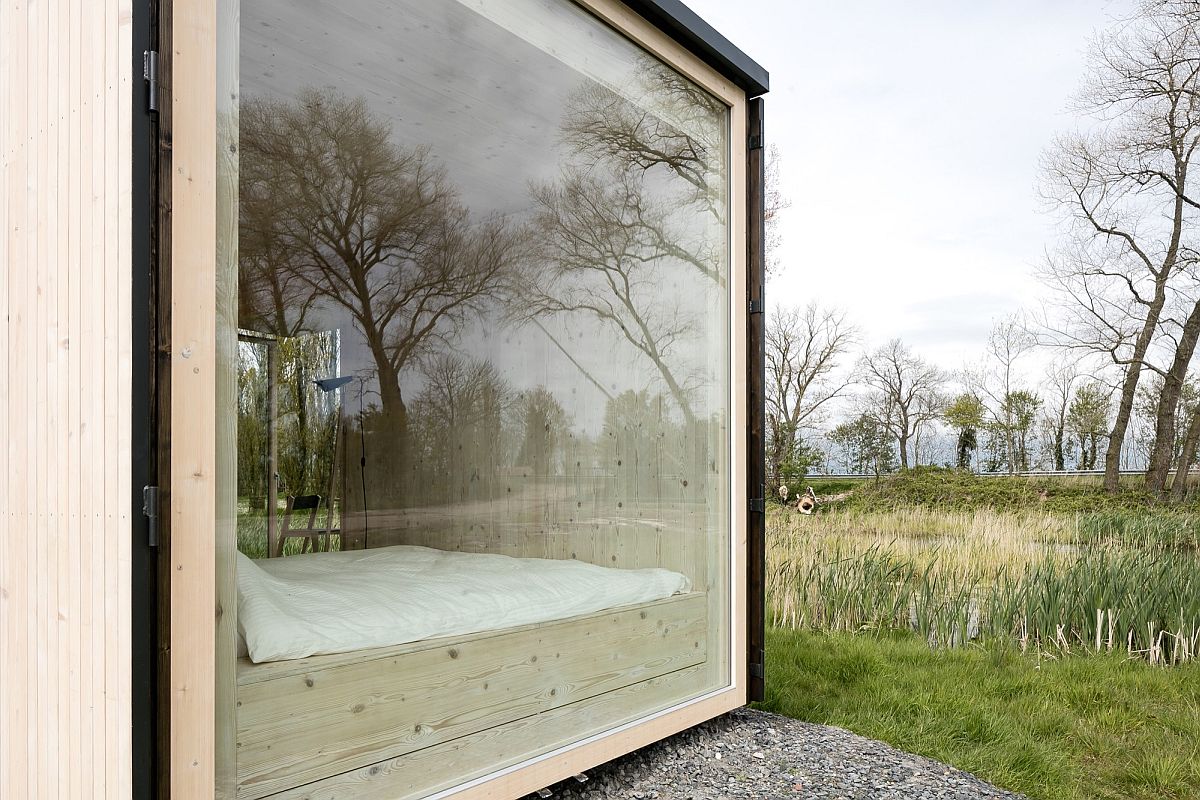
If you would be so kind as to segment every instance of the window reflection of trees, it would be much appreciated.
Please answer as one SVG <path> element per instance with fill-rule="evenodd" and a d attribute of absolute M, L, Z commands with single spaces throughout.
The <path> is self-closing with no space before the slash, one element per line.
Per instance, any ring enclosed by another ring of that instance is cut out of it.
<path fill-rule="evenodd" d="M 678 179 L 676 191 L 689 211 L 703 210 L 722 226 L 727 219 L 727 133 L 725 105 L 674 70 L 651 59 L 641 59 L 636 72 L 640 75 L 634 90 L 646 101 L 637 105 L 623 95 L 597 83 L 587 82 L 570 97 L 561 128 L 562 140 L 583 166 L 601 166 L 621 172 L 649 172 L 662 168 Z M 712 264 L 693 264 L 723 286 L 724 273 L 719 262 Z"/>
<path fill-rule="evenodd" d="M 444 341 L 509 294 L 521 259 L 521 233 L 500 216 L 474 221 L 428 150 L 395 144 L 389 124 L 371 115 L 364 100 L 326 91 L 307 90 L 294 102 L 261 99 L 245 101 L 241 107 L 242 219 L 247 221 L 243 264 L 252 276 L 251 291 L 242 298 L 265 315 L 261 296 L 283 296 L 287 316 L 300 316 L 313 299 L 348 312 L 371 354 L 380 407 L 369 417 L 372 431 L 387 459 L 373 467 L 374 497 L 390 503 L 403 501 L 412 465 L 409 410 L 401 389 L 401 375 L 436 343 Z"/>
<path fill-rule="evenodd" d="M 597 320 L 644 356 L 657 372 L 687 425 L 696 422 L 694 391 L 706 380 L 704 364 L 705 305 L 714 289 L 727 286 L 728 252 L 726 229 L 727 189 L 725 108 L 718 101 L 669 68 L 648 59 L 639 64 L 641 105 L 599 84 L 587 82 L 570 96 L 561 126 L 564 160 L 559 180 L 534 187 L 535 219 L 547 268 L 538 272 L 530 287 L 528 313 L 539 316 L 581 313 Z M 672 279 L 682 281 L 685 291 L 672 290 Z"/>
<path fill-rule="evenodd" d="M 715 379 L 711 310 L 721 308 L 728 284 L 727 112 L 723 105 L 672 71 L 647 60 L 640 71 L 640 104 L 589 80 L 570 96 L 560 122 L 561 178 L 529 187 L 530 214 L 522 225 L 500 215 L 473 217 L 430 150 L 397 143 L 390 123 L 373 115 L 364 100 L 329 90 L 305 90 L 293 101 L 253 98 L 241 103 L 239 202 L 240 325 L 287 340 L 323 327 L 346 327 L 333 319 L 350 319 L 372 363 L 354 371 L 365 379 L 348 391 L 368 391 L 366 413 L 348 416 L 364 428 L 374 457 L 368 471 L 370 506 L 384 508 L 493 499 L 501 494 L 500 478 L 517 468 L 530 477 L 585 475 L 621 464 L 613 491 L 623 493 L 635 467 L 645 474 L 649 460 L 622 458 L 640 446 L 654 449 L 655 481 L 666 471 L 680 477 L 710 461 L 703 444 L 720 426 L 724 407 L 707 408 L 700 390 Z M 552 318 L 577 332 L 592 330 L 605 338 L 584 354 L 563 352 L 608 399 L 599 447 L 593 447 L 549 387 L 516 392 L 492 361 L 459 353 L 464 332 L 479 331 L 503 316 L 546 328 Z M 594 362 L 607 353 L 606 390 L 575 356 Z M 307 372 L 297 368 L 297 409 L 305 409 Z M 618 347 L 630 347 L 637 369 L 624 369 Z M 422 387 L 415 397 L 405 396 L 406 375 Z M 324 439 L 296 432 L 305 447 Z M 653 395 L 640 375 L 666 390 Z M 580 313 L 599 327 L 578 328 Z M 340 352 L 317 367 L 340 363 Z"/>
<path fill-rule="evenodd" d="M 415 470 L 423 501 L 443 503 L 491 499 L 496 491 L 494 484 L 500 466 L 506 463 L 503 420 L 515 402 L 513 389 L 490 361 L 468 358 L 451 352 L 442 352 L 425 359 L 421 369 L 426 384 L 415 401 L 412 415 L 416 432 L 414 444 L 418 457 Z"/>

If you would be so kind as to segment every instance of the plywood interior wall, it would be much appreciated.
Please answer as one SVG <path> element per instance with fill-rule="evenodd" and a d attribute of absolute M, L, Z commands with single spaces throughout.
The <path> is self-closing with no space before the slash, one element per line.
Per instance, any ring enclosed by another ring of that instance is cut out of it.
<path fill-rule="evenodd" d="M 0 312 L 0 349 L 5 359 L 0 401 L 0 703 L 0 795 L 6 798 L 125 798 L 131 792 L 130 625 L 131 191 L 132 5 L 130 0 L 1 0 L 0 5 Z"/>

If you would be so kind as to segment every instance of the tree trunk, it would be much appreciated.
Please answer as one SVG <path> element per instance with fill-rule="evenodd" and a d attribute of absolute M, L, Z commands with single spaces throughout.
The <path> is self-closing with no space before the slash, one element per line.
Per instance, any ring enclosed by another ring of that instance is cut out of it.
<path fill-rule="evenodd" d="M 1187 484 L 1191 465 L 1195 458 L 1197 447 L 1200 442 L 1200 404 L 1192 413 L 1185 437 L 1175 476 L 1170 489 L 1170 498 L 1172 502 L 1181 502 L 1186 498 L 1187 490 Z"/>
<path fill-rule="evenodd" d="M 375 355 L 381 403 L 377 433 L 380 437 L 379 447 L 373 455 L 375 461 L 373 465 L 361 464 L 361 468 L 367 470 L 365 476 L 370 494 L 368 501 L 374 509 L 403 508 L 412 493 L 412 477 L 409 473 L 411 455 L 409 451 L 407 410 L 399 384 L 399 373 L 392 365 L 382 347 L 371 341 L 371 348 Z M 365 460 L 368 454 L 364 453 L 360 456 Z"/>
<path fill-rule="evenodd" d="M 908 444 L 909 436 L 906 432 L 898 437 L 898 444 L 900 463 L 901 469 L 907 470 L 909 467 L 908 450 Z"/>
<path fill-rule="evenodd" d="M 1165 495 L 1167 479 L 1175 453 L 1176 416 L 1185 380 L 1200 334 L 1200 302 L 1197 302 L 1184 325 L 1172 364 L 1166 376 L 1157 406 L 1155 439 L 1147 470 L 1146 481 L 1147 490 L 1159 496 Z"/>
<path fill-rule="evenodd" d="M 1146 323 L 1136 342 L 1133 357 L 1127 366 L 1121 390 L 1121 397 L 1113 427 L 1108 437 L 1109 443 L 1106 454 L 1103 487 L 1107 493 L 1114 493 L 1118 490 L 1121 452 L 1131 419 L 1142 368 L 1142 363 L 1157 325 L 1162 306 L 1165 301 L 1165 286 L 1160 299 L 1156 296 L 1156 302 L 1151 306 Z"/>
<path fill-rule="evenodd" d="M 780 481 L 782 458 L 781 426 L 778 415 L 772 414 L 769 419 L 772 433 L 769 463 L 769 479 L 776 486 L 780 485 Z"/>
<path fill-rule="evenodd" d="M 970 466 L 970 454 L 973 447 L 972 443 L 973 437 L 973 430 L 969 428 L 965 428 L 959 433 L 957 445 L 957 465 L 959 469 L 968 469 Z"/>
<path fill-rule="evenodd" d="M 1187 182 L 1187 166 L 1177 157 L 1175 167 L 1175 195 L 1172 233 L 1165 256 L 1156 278 L 1156 293 L 1137 343 L 1142 352 L 1135 354 L 1132 364 L 1139 367 L 1149 346 L 1149 340 L 1157 330 L 1157 323 L 1166 298 L 1165 288 L 1177 262 L 1184 225 L 1185 198 L 1183 192 Z M 1164 398 L 1160 398 L 1157 428 L 1166 420 L 1171 424 L 1170 432 L 1156 439 L 1151 465 L 1147 475 L 1148 485 L 1153 475 L 1157 482 L 1156 493 L 1161 493 L 1174 447 L 1174 416 L 1183 379 L 1196 344 L 1196 335 L 1200 333 L 1200 302 L 1185 323 L 1180 342 L 1164 387 L 1172 382 L 1178 362 L 1183 358 L 1182 374 L 1173 400 L 1166 405 L 1171 410 L 1164 421 Z M 1113 489 L 1109 489 L 1109 464 L 1114 462 L 1111 452 L 1106 457 L 1105 489 L 1115 492 L 1117 474 L 1113 471 Z M 1165 447 L 1167 451 L 1165 467 L 1161 462 L 1160 450 Z M 1189 334 L 1189 327 L 1192 327 L 1190 345 L 1185 342 Z M 1132 395 L 1129 400 L 1130 409 L 1134 401 Z M 1119 469 L 1119 452 L 1115 458 Z M 1123 394 L 1122 407 L 1126 403 Z"/>
<path fill-rule="evenodd" d="M 1017 450 L 1011 422 L 1006 413 L 1005 427 L 1006 445 L 1008 465 L 1008 471 L 1010 475 L 1016 473 Z"/>

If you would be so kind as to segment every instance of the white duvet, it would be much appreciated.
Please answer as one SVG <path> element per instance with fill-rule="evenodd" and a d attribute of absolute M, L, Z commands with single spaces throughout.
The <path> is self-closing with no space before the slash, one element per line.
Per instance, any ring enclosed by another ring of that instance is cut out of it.
<path fill-rule="evenodd" d="M 396 546 L 366 550 L 308 554 L 255 561 L 239 553 L 237 574 L 238 594 L 238 626 L 251 661 L 264 662 L 401 644 L 433 637 L 457 635 L 566 618 L 627 604 L 649 602 L 691 589 L 686 576 L 663 569 L 628 570 L 602 567 L 573 560 L 552 560 L 453 552 L 413 546 Z"/>

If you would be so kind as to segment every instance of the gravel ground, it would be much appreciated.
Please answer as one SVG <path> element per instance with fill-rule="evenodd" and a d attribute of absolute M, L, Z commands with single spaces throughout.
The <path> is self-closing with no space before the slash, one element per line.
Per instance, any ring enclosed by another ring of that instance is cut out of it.
<path fill-rule="evenodd" d="M 554 800 L 600 800 L 610 798 L 641 800 L 715 800 L 719 798 L 836 798 L 848 800 L 967 800 L 1024 797 L 997 788 L 969 774 L 938 762 L 896 750 L 885 744 L 836 728 L 811 724 L 768 713 L 741 709 L 589 771 L 587 783 L 566 781 L 551 787 Z"/>

